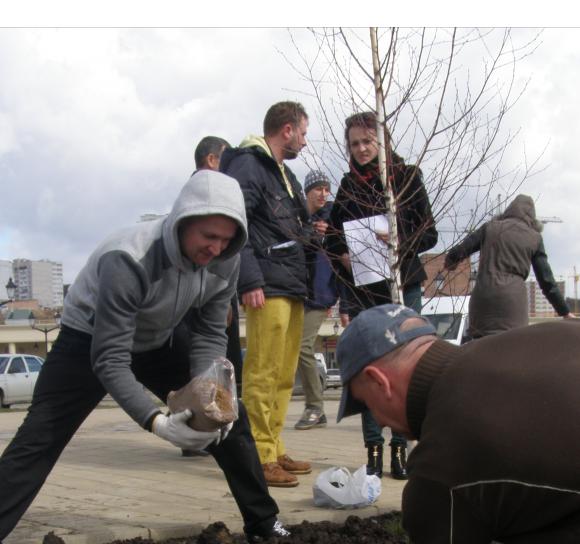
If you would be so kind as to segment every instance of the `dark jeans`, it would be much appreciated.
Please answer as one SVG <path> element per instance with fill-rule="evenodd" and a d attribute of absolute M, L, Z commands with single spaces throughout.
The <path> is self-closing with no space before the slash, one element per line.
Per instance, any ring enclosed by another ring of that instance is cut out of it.
<path fill-rule="evenodd" d="M 92 371 L 90 360 L 91 336 L 63 326 L 58 337 L 41 370 L 27 416 L 0 459 L 0 541 L 12 531 L 39 491 L 68 442 L 86 418 L 107 393 Z M 279 509 L 268 491 L 244 406 L 239 403 L 239 416 L 227 438 L 218 446 L 208 448 L 222 470 L 242 515 L 246 532 L 261 533 L 271 529 Z M 137 379 L 164 402 L 170 390 L 177 390 L 190 380 L 188 358 L 175 353 L 167 344 L 161 348 L 148 352 L 133 355 L 132 369 Z"/>
<path fill-rule="evenodd" d="M 384 444 L 384 438 L 382 434 L 382 429 L 375 420 L 369 410 L 364 410 L 361 415 L 363 435 L 365 446 Z M 419 313 L 421 312 L 421 285 L 418 283 L 405 287 L 403 294 L 403 301 L 405 305 Z M 405 437 L 393 431 L 389 446 L 407 446 L 407 441 Z"/>
<path fill-rule="evenodd" d="M 237 299 L 237 295 L 235 295 L 231 302 L 232 314 L 232 320 L 230 324 L 226 329 L 226 333 L 228 338 L 226 358 L 233 364 L 234 368 L 237 387 L 238 398 L 241 398 L 242 376 L 242 370 L 243 362 L 240 337 L 239 332 L 239 305 Z"/>

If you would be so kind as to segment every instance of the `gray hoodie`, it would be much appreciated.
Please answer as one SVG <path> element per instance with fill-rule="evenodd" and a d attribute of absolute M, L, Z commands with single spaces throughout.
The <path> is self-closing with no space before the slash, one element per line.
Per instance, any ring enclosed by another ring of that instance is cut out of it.
<path fill-rule="evenodd" d="M 192 307 L 196 318 L 192 320 L 191 374 L 196 375 L 210 364 L 215 357 L 224 356 L 226 351 L 226 318 L 230 301 L 235 292 L 239 268 L 239 252 L 247 240 L 247 227 L 243 195 L 236 180 L 218 172 L 203 170 L 193 174 L 180 193 L 170 213 L 166 218 L 138 224 L 111 235 L 95 250 L 71 287 L 65 300 L 62 324 L 92 335 L 91 355 L 93 370 L 108 392 L 133 419 L 143 426 L 158 409 L 131 371 L 132 354 L 160 348 L 170 337 L 174 328 Z M 199 266 L 191 263 L 181 254 L 178 237 L 178 223 L 186 217 L 219 214 L 232 218 L 239 226 L 235 237 L 226 249 L 207 266 Z"/>

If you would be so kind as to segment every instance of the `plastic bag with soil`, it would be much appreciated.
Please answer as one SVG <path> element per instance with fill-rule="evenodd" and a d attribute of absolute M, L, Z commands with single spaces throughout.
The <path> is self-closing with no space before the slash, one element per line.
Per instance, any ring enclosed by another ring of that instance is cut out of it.
<path fill-rule="evenodd" d="M 234 368 L 230 361 L 223 357 L 214 360 L 212 364 L 200 375 L 195 377 L 181 389 L 169 393 L 167 402 L 169 409 L 172 413 L 177 413 L 188 409 L 192 411 L 193 416 L 188 422 L 189 426 L 198 431 L 210 432 L 220 429 L 238 418 L 238 407 Z"/>

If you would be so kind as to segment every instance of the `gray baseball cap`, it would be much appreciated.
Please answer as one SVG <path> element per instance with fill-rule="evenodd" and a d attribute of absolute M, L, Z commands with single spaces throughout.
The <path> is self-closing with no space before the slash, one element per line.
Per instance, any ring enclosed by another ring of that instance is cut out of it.
<path fill-rule="evenodd" d="M 344 417 L 362 412 L 365 408 L 364 404 L 355 400 L 349 392 L 349 381 L 371 363 L 411 340 L 421 336 L 436 334 L 436 329 L 428 320 L 409 308 L 401 305 L 385 304 L 365 310 L 352 320 L 340 337 L 337 346 L 337 356 L 343 388 L 337 418 L 337 423 Z M 424 325 L 404 331 L 399 330 L 401 326 L 408 318 L 418 318 L 424 320 Z"/>

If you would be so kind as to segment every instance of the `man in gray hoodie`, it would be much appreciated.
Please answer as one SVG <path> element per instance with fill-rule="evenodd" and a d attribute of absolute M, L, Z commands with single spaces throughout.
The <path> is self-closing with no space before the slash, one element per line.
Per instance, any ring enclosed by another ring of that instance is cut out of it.
<path fill-rule="evenodd" d="M 232 427 L 217 432 L 197 432 L 186 424 L 192 413 L 188 411 L 165 416 L 145 390 L 143 385 L 165 403 L 169 392 L 180 388 L 226 353 L 226 318 L 231 298 L 235 292 L 239 268 L 239 252 L 248 238 L 243 195 L 237 182 L 225 174 L 204 170 L 194 174 L 183 188 L 169 215 L 156 221 L 141 223 L 111 235 L 93 253 L 73 284 L 65 300 L 60 333 L 40 373 L 28 415 L 0 459 L 0 541 L 12 530 L 33 500 L 65 447 L 81 424 L 107 393 L 142 427 L 180 448 L 197 449 L 207 448 L 223 470 L 244 519 L 244 528 L 251 543 L 265 537 L 288 534 L 275 519 L 279 509 L 268 492 L 244 406 L 239 403 L 239 418 Z M 191 347 L 188 356 L 171 348 L 173 330 L 191 308 L 195 319 L 191 319 Z"/>

